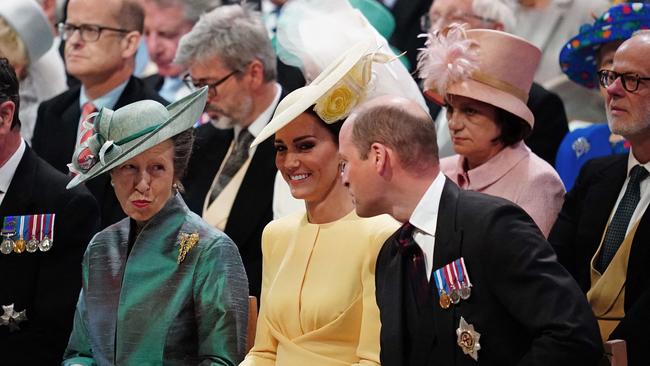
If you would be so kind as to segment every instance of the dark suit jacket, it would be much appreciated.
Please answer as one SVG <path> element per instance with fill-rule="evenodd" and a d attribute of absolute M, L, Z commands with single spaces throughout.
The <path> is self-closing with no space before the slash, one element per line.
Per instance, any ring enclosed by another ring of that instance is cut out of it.
<path fill-rule="evenodd" d="M 431 314 L 425 329 L 430 334 L 405 342 L 406 328 L 419 325 L 404 323 L 412 314 L 407 314 L 403 292 L 410 288 L 405 274 L 407 257 L 400 253 L 394 236 L 385 243 L 378 257 L 376 271 L 376 292 L 381 318 L 381 363 L 385 366 L 410 365 L 538 365 L 543 366 L 594 365 L 601 357 L 602 349 L 596 321 L 584 296 L 575 282 L 557 261 L 552 249 L 532 220 L 522 209 L 506 200 L 470 191 L 462 191 L 447 179 L 443 190 L 439 208 L 433 263 L 435 270 L 463 256 L 473 286 L 471 297 L 445 310 L 438 306 L 438 294 L 432 290 L 433 306 L 423 310 L 425 315 Z M 481 334 L 477 363 L 463 352 L 456 342 L 456 330 L 461 316 Z"/>
<path fill-rule="evenodd" d="M 546 161 L 552 166 L 555 166 L 555 158 L 560 145 L 564 137 L 568 132 L 568 122 L 563 102 L 558 95 L 548 91 L 538 84 L 533 82 L 529 94 L 528 107 L 532 111 L 535 118 L 535 123 L 531 135 L 525 139 L 525 143 L 530 147 L 533 152 Z"/>
<path fill-rule="evenodd" d="M 66 165 L 71 162 L 75 147 L 79 121 L 81 114 L 79 102 L 80 87 L 76 87 L 44 102 L 39 106 L 32 144 L 34 151 L 55 168 L 65 174 L 70 173 Z M 86 185 L 95 197 L 100 206 L 101 218 L 101 227 L 104 228 L 122 219 L 125 215 L 116 197 L 113 189 L 110 185 L 110 178 L 108 174 L 104 174 L 87 182 Z M 115 109 L 140 100 L 152 99 L 164 104 L 168 103 L 151 89 L 145 86 L 139 78 L 131 77 L 123 92 L 115 105 Z"/>
<path fill-rule="evenodd" d="M 259 297 L 261 289 L 262 256 L 261 249 L 261 237 L 264 226 L 273 219 L 272 205 L 274 181 L 277 170 L 275 164 L 275 151 L 272 139 L 267 139 L 257 147 L 236 197 L 226 225 L 225 232 L 238 246 L 247 274 L 249 282 L 250 294 Z M 198 215 L 202 215 L 203 205 L 209 190 L 227 152 L 234 135 L 233 129 L 221 130 L 208 123 L 196 129 L 196 139 L 184 182 L 186 193 L 184 197 L 188 207 Z"/>
<path fill-rule="evenodd" d="M 575 278 L 584 292 L 588 291 L 591 285 L 590 274 L 590 261 L 597 250 L 608 220 L 626 178 L 628 154 L 621 154 L 591 160 L 583 166 L 573 188 L 566 196 L 565 203 L 549 236 L 549 240 L 557 253 L 559 260 Z M 625 287 L 625 317 L 611 335 L 609 339 L 624 339 L 627 343 L 629 364 L 634 365 L 646 364 L 649 358 L 647 348 L 650 343 L 650 281 L 650 211 L 646 210 L 637 229 L 630 252 Z"/>
<path fill-rule="evenodd" d="M 416 69 L 417 61 L 418 49 L 424 47 L 424 38 L 418 38 L 418 34 L 425 33 L 421 28 L 420 18 L 428 13 L 433 0 L 397 0 L 393 8 L 389 9 L 394 16 L 396 25 L 395 30 L 390 38 L 389 43 L 402 51 L 407 52 L 406 56 L 411 66 L 411 71 Z"/>
<path fill-rule="evenodd" d="M 15 304 L 16 311 L 26 310 L 27 321 L 19 324 L 20 331 L 10 332 L 6 326 L 0 327 L 0 364 L 5 365 L 59 365 L 70 334 L 75 307 L 81 285 L 81 260 L 87 244 L 99 227 L 99 211 L 96 201 L 86 188 L 79 187 L 67 191 L 65 187 L 70 178 L 57 171 L 37 156 L 31 149 L 27 148 L 21 160 L 0 208 L 0 220 L 9 215 L 19 215 L 56 213 L 53 247 L 49 252 L 42 252 L 0 255 L 0 275 L 3 280 L 0 292 L 0 305 Z"/>

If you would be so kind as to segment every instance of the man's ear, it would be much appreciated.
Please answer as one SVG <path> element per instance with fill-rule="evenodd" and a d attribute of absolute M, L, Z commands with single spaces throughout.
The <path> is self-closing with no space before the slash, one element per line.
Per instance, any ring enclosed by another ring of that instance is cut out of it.
<path fill-rule="evenodd" d="M 385 172 L 388 167 L 390 150 L 386 147 L 387 146 L 377 142 L 373 142 L 370 147 L 370 151 L 368 155 L 368 159 L 371 159 L 375 166 L 376 171 L 380 176 Z"/>
<path fill-rule="evenodd" d="M 248 75 L 250 82 L 250 86 L 255 89 L 264 84 L 264 65 L 260 60 L 254 59 L 247 65 L 247 69 L 246 74 Z"/>
<path fill-rule="evenodd" d="M 136 53 L 139 47 L 141 36 L 139 32 L 135 31 L 131 31 L 125 35 L 121 41 L 122 49 L 123 47 L 122 54 L 123 59 L 129 59 L 133 57 Z"/>
<path fill-rule="evenodd" d="M 0 134 L 7 134 L 11 129 L 12 121 L 13 123 L 14 114 L 17 113 L 14 102 L 9 100 L 2 103 L 0 103 Z"/>

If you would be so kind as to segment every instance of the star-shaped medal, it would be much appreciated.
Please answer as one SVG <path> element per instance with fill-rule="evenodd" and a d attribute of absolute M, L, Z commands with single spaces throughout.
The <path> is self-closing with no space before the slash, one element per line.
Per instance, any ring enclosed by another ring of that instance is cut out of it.
<path fill-rule="evenodd" d="M 8 326 L 11 332 L 15 331 L 20 329 L 19 324 L 27 319 L 26 314 L 26 309 L 17 313 L 14 309 L 14 303 L 9 305 L 4 305 L 2 306 L 4 313 L 0 318 L 0 325 L 4 325 Z"/>
<path fill-rule="evenodd" d="M 457 343 L 461 348 L 465 354 L 471 356 L 476 362 L 478 359 L 478 352 L 481 348 L 479 341 L 480 339 L 480 333 L 476 332 L 473 325 L 467 323 L 463 317 L 461 317 L 459 327 L 456 331 L 457 337 Z"/>

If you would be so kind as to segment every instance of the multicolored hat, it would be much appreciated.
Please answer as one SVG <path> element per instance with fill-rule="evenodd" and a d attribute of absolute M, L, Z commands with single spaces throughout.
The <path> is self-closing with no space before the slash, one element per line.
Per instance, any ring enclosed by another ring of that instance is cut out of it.
<path fill-rule="evenodd" d="M 594 88 L 598 87 L 597 74 L 597 52 L 604 43 L 627 40 L 637 30 L 650 28 L 650 4 L 637 3 L 624 3 L 614 6 L 604 13 L 592 24 L 585 24 L 580 27 L 579 34 L 573 38 L 562 48 L 559 60 L 562 71 L 573 81 L 588 88 Z"/>

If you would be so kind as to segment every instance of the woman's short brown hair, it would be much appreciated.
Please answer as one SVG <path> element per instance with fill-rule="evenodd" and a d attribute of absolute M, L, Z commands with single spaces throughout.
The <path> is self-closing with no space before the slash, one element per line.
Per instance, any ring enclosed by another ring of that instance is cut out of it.
<path fill-rule="evenodd" d="M 500 108 L 497 108 L 497 113 L 495 123 L 500 129 L 501 133 L 495 140 L 502 143 L 504 147 L 511 146 L 524 139 L 530 135 L 532 129 L 528 123 L 519 117 L 511 113 Z"/>
<path fill-rule="evenodd" d="M 174 167 L 174 179 L 179 191 L 183 192 L 184 188 L 180 181 L 185 175 L 191 154 L 194 141 L 194 129 L 191 128 L 178 134 L 171 138 L 174 149 L 174 159 L 173 163 Z"/>

